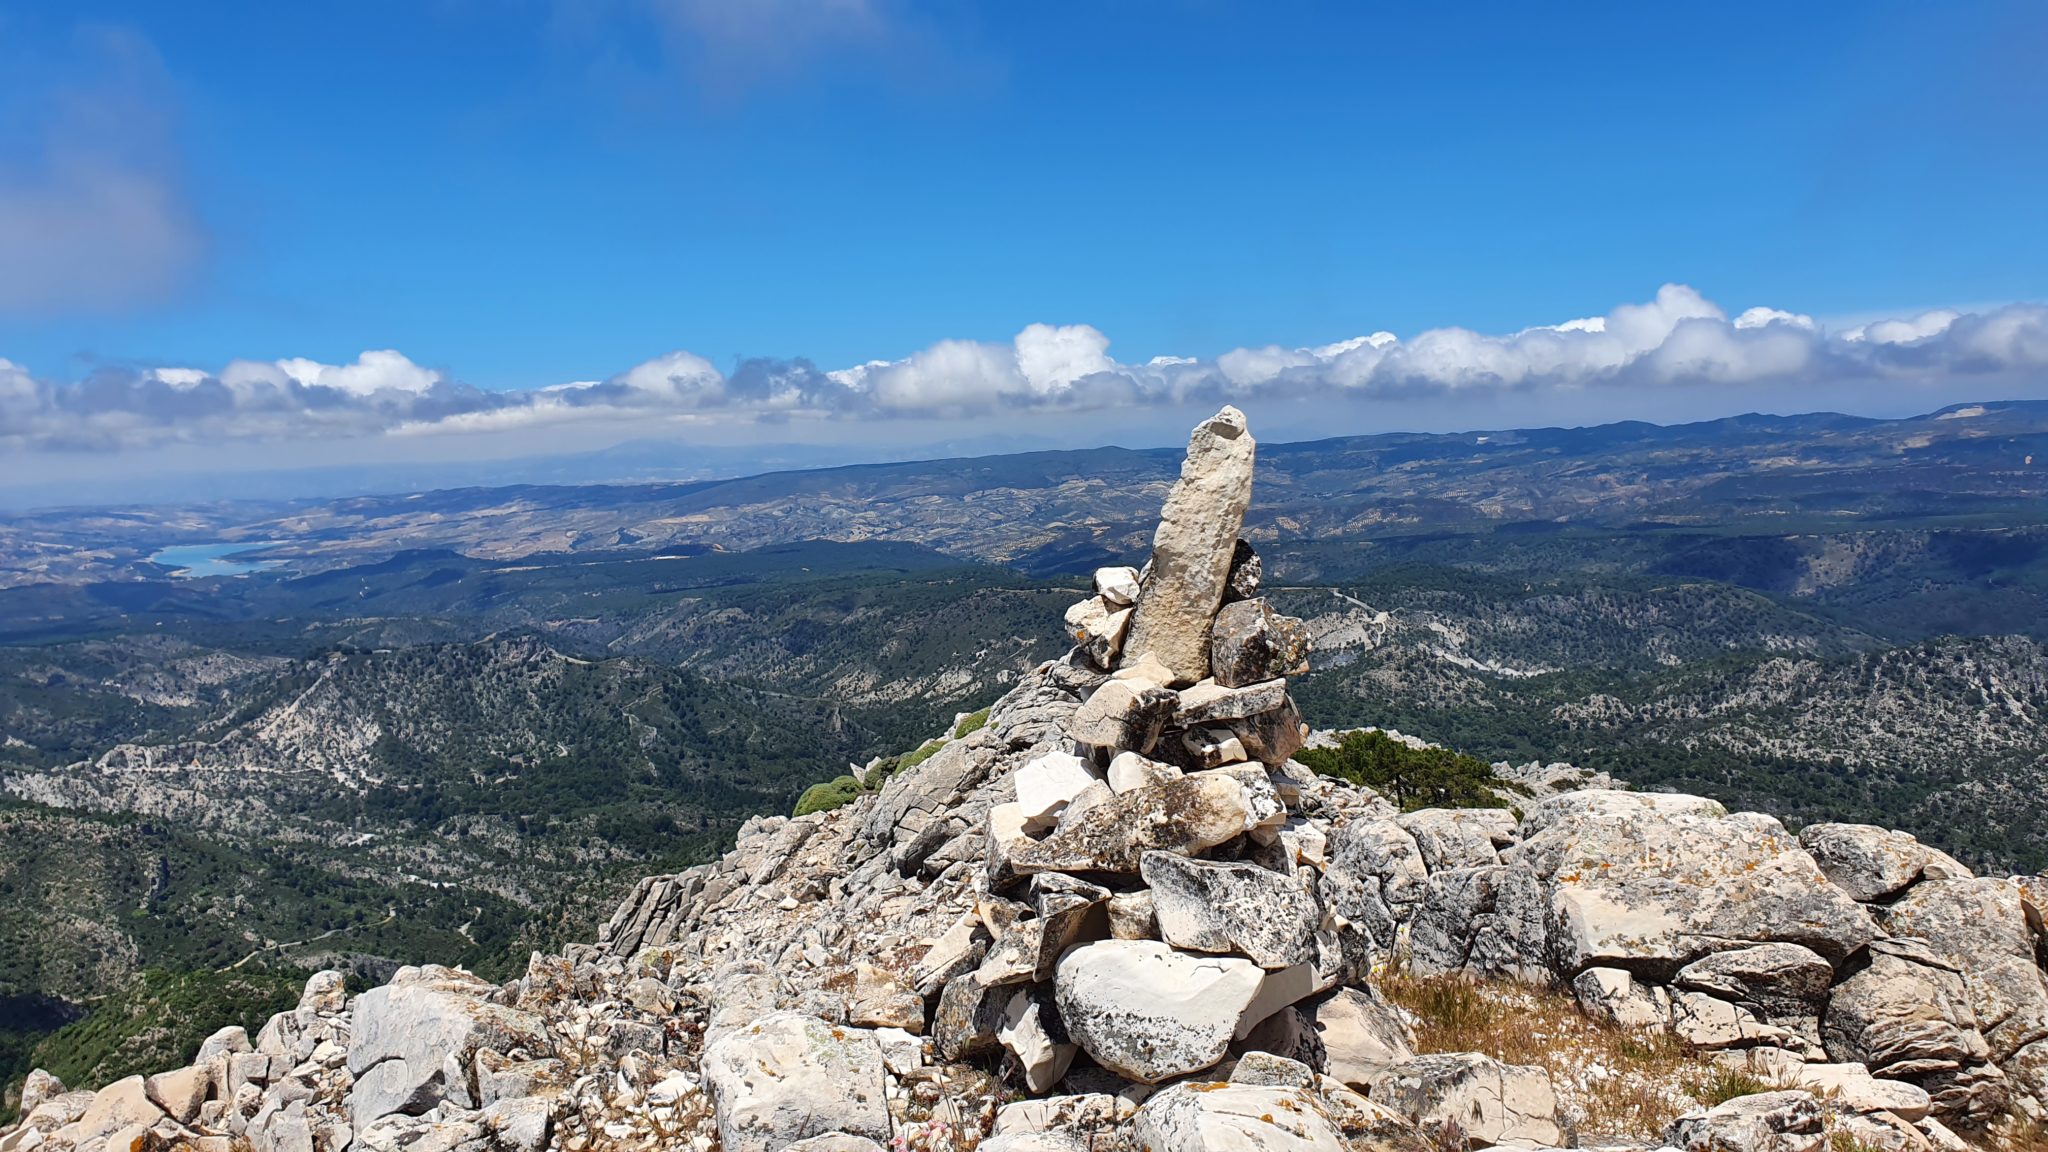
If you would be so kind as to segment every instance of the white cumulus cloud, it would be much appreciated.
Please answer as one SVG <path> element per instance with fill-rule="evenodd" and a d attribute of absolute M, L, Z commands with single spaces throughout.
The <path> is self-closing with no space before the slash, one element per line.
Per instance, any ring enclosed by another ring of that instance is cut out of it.
<path fill-rule="evenodd" d="M 416 363 L 397 350 L 370 350 L 341 365 L 306 359 L 234 360 L 214 372 L 182 365 L 98 370 L 80 381 L 52 381 L 0 359 L 0 446 L 40 449 L 115 449 L 156 443 L 388 435 L 463 435 L 606 421 L 627 425 L 977 417 L 1007 412 L 1074 410 L 1264 398 L 1443 399 L 1599 389 L 1767 389 L 1756 395 L 1782 405 L 1785 390 L 1845 384 L 1913 388 L 1938 380 L 2037 381 L 2048 372 L 2048 304 L 2013 304 L 1980 312 L 1934 311 L 1830 331 L 1806 314 L 1761 305 L 1730 314 L 1689 286 L 1671 284 L 1645 302 L 1621 304 L 1607 313 L 1498 335 L 1446 326 L 1403 337 L 1382 330 L 1300 347 L 1269 345 L 1233 349 L 1211 357 L 1160 355 L 1128 364 L 1114 358 L 1108 335 L 1089 324 L 1029 324 L 1008 341 L 945 339 L 903 357 L 823 372 L 801 358 L 744 360 L 726 371 L 688 350 L 669 351 L 608 376 L 524 391 L 487 390 Z"/>

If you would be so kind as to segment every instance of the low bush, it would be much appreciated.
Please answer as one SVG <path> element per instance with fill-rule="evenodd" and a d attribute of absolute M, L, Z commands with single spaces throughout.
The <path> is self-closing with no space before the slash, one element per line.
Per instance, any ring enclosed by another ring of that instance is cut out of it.
<path fill-rule="evenodd" d="M 843 775 L 831 781 L 812 785 L 804 791 L 797 801 L 792 814 L 797 817 L 835 809 L 849 803 L 861 793 L 860 785 L 852 775 Z"/>

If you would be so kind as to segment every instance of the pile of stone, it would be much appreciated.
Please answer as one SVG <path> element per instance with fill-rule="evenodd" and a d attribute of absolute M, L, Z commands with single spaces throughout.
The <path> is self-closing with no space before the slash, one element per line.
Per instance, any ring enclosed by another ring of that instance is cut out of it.
<path fill-rule="evenodd" d="M 1288 1152 L 1571 1144 L 1580 1136 L 1546 1073 L 1473 1053 L 1418 1053 L 1407 1019 L 1372 989 L 1378 965 L 1569 990 L 1586 1012 L 1619 1027 L 1661 1031 L 1781 1089 L 1694 1111 L 1662 1136 L 1684 1150 L 1817 1152 L 1832 1141 L 1902 1152 L 1967 1148 L 1958 1136 L 2011 1111 L 2039 1116 L 2048 1100 L 2048 880 L 1983 878 L 1902 833 L 1851 825 L 1784 826 L 1695 797 L 1626 793 L 1560 764 L 1515 769 L 1527 810 L 1399 810 L 1289 759 L 1310 736 L 1287 690 L 1309 655 L 1305 630 L 1261 597 L 1259 559 L 1242 537 L 1255 449 L 1240 414 L 1228 408 L 1196 429 L 1145 569 L 1105 568 L 1068 616 L 1074 651 L 1028 672 L 976 728 L 837 811 L 750 820 L 721 860 L 639 883 L 592 944 L 533 957 L 524 976 L 501 985 L 427 965 L 347 1001 L 335 973 L 315 975 L 301 1003 L 249 1038 L 232 1028 L 210 1038 L 191 1067 L 79 1093 L 36 1074 L 0 1151 L 505 1152 L 619 1149 L 989 1152 Z"/>

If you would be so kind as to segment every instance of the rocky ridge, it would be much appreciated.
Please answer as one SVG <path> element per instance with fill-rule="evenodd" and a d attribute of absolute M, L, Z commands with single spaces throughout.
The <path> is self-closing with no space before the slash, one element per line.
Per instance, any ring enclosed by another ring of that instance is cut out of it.
<path fill-rule="evenodd" d="M 430 965 L 351 998 L 328 972 L 252 1040 L 236 1028 L 209 1038 L 192 1066 L 81 1093 L 34 1074 L 1 1151 L 180 1148 L 301 1152 L 675 1148 L 855 1150 L 1294 1149 L 1565 1146 L 1585 1141 L 1543 1070 L 1472 1053 L 1417 1053 L 1409 1021 L 1372 986 L 1380 968 L 1568 988 L 1587 1014 L 1676 1040 L 1783 1087 L 1690 1112 L 1660 1138 L 1681 1148 L 1817 1150 L 1841 1135 L 1870 1148 L 1950 1150 L 2008 1113 L 2039 1116 L 2048 1097 L 2048 880 L 1982 878 L 1906 835 L 1863 825 L 1784 826 L 1698 797 L 1540 788 L 1525 810 L 1399 810 L 1369 791 L 1312 773 L 1290 759 L 1310 735 L 1286 688 L 1307 657 L 1307 630 L 1260 598 L 1257 555 L 1239 538 L 1254 450 L 1241 414 L 1227 408 L 1197 429 L 1145 572 L 1107 568 L 1066 618 L 1076 648 L 1026 675 L 974 730 L 845 807 L 800 818 L 757 818 L 719 862 L 641 882 L 592 944 L 532 958 L 525 976 L 499 986 Z"/>

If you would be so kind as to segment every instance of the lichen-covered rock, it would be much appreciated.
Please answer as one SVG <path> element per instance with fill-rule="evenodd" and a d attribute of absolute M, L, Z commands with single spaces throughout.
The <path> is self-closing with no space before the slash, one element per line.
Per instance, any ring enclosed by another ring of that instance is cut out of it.
<path fill-rule="evenodd" d="M 1228 729 L 1237 739 L 1250 759 L 1275 768 L 1285 763 L 1304 746 L 1308 730 L 1292 697 L 1283 697 L 1281 703 L 1275 708 L 1243 718 L 1228 721 Z"/>
<path fill-rule="evenodd" d="M 882 1052 L 873 1035 L 865 1030 L 837 1027 L 815 1017 L 778 1012 L 723 1037 L 704 1052 L 703 1079 L 714 1108 L 721 1145 L 729 1152 L 774 1152 L 798 1140 L 835 1132 L 887 1142 L 893 1131 L 886 1103 Z"/>
<path fill-rule="evenodd" d="M 1248 599 L 1258 595 L 1263 573 L 1262 561 L 1248 541 L 1240 538 L 1235 545 L 1226 586 L 1225 603 Z"/>
<path fill-rule="evenodd" d="M 934 1016 L 932 1032 L 937 1051 L 946 1060 L 960 1060 L 993 1048 L 998 1042 L 998 1034 L 1012 989 L 1008 986 L 986 984 L 973 972 L 956 977 L 945 986 Z"/>
<path fill-rule="evenodd" d="M 1703 993 L 1752 1009 L 1763 1021 L 1785 1028 L 1818 1048 L 1818 1020 L 1835 974 L 1831 965 L 1813 950 L 1791 943 L 1769 943 L 1709 954 L 1681 969 L 1674 978 L 1673 987 Z"/>
<path fill-rule="evenodd" d="M 1799 835 L 1800 844 L 1813 856 L 1825 875 L 1853 898 L 1865 902 L 1881 900 L 1907 888 L 1931 868 L 1936 879 L 1969 878 L 1972 874 L 1951 858 L 1918 842 L 1911 834 L 1863 824 L 1821 823 L 1804 826 Z"/>
<path fill-rule="evenodd" d="M 1153 1095 L 1138 1111 L 1134 1123 L 1134 1138 L 1143 1152 L 1344 1152 L 1347 1146 L 1340 1131 L 1316 1096 L 1304 1088 L 1226 1083 L 1179 1084 Z"/>
<path fill-rule="evenodd" d="M 1505 976 L 1533 983 L 1545 981 L 1550 973 L 1546 956 L 1546 900 L 1533 871 L 1521 865 L 1493 865 L 1452 869 L 1431 873 L 1411 928 L 1410 947 L 1414 970 L 1423 976 L 1461 971 L 1486 976 Z"/>
<path fill-rule="evenodd" d="M 1138 679 L 1122 680 L 1112 679 L 1098 688 L 1083 702 L 1070 723 L 1069 731 L 1074 740 L 1094 747 L 1149 752 L 1157 745 L 1162 730 L 1173 714 L 1178 698 L 1171 690 Z"/>
<path fill-rule="evenodd" d="M 1867 911 L 1825 878 L 1812 858 L 1774 818 L 1754 813 L 1729 814 L 1717 803 L 1696 797 L 1586 789 L 1540 801 L 1524 819 L 1521 842 L 1501 855 L 1506 862 L 1527 864 L 1549 889 L 1548 933 L 1552 964 L 1559 977 L 1569 979 L 1588 966 L 1621 967 L 1665 981 L 1690 961 L 1738 943 L 1780 941 L 1804 945 L 1833 962 L 1842 961 L 1878 934 Z"/>
<path fill-rule="evenodd" d="M 1915 1083 L 1929 1091 L 1937 1115 L 1980 1123 L 2002 1112 L 2010 1099 L 2010 1086 L 1991 1058 L 1991 1048 L 1979 1029 L 1963 974 L 1923 942 L 1907 938 L 1872 941 L 1868 966 L 1833 986 L 1821 1024 L 1827 1054 L 1834 1060 L 1865 1064 L 1873 1074 Z"/>
<path fill-rule="evenodd" d="M 1712 1108 L 1690 1113 L 1675 1122 L 1666 1137 L 1667 1143 L 1688 1152 L 1819 1152 L 1826 1140 L 1823 1110 L 1813 1093 L 1802 1090 L 1784 1090 L 1737 1097 Z"/>
<path fill-rule="evenodd" d="M 1257 821 L 1248 804 L 1243 786 L 1234 778 L 1222 773 L 1204 773 L 1166 781 L 1123 794 L 1067 819 L 1046 839 L 1014 846 L 1008 857 L 1009 866 L 1020 874 L 1054 871 L 1135 874 L 1145 851 L 1195 854 L 1239 836 Z"/>
<path fill-rule="evenodd" d="M 1513 813 L 1505 809 L 1426 809 L 1401 815 L 1396 822 L 1413 837 L 1429 872 L 1434 873 L 1448 869 L 1482 867 L 1499 863 L 1498 849 L 1514 844 L 1517 834 L 1517 820 Z"/>
<path fill-rule="evenodd" d="M 1255 445 L 1242 413 L 1228 405 L 1193 431 L 1179 477 L 1167 496 L 1155 534 L 1148 572 L 1122 647 L 1126 663 L 1150 651 L 1171 670 L 1177 684 L 1191 684 L 1209 675 L 1209 626 L 1225 596 L 1236 543 L 1251 496 Z"/>
<path fill-rule="evenodd" d="M 1156 922 L 1162 939 L 1175 947 L 1202 952 L 1238 952 L 1265 969 L 1279 969 L 1311 960 L 1322 911 L 1313 895 L 1298 880 L 1251 864 L 1196 860 L 1167 853 L 1147 852 L 1141 859 L 1141 875 L 1151 892 Z"/>
<path fill-rule="evenodd" d="M 40 1067 L 30 1071 L 23 1081 L 17 1106 L 20 1115 L 25 1116 L 33 1112 L 44 1102 L 64 1094 L 66 1090 L 61 1079 Z"/>
<path fill-rule="evenodd" d="M 1762 1046 L 1798 1047 L 1798 1037 L 1787 1029 L 1765 1022 L 1749 1009 L 1699 992 L 1681 991 L 1671 996 L 1670 1032 L 1695 1050 L 1711 1052 L 1729 1049 Z"/>
<path fill-rule="evenodd" d="M 1881 911 L 1881 921 L 1888 934 L 1922 939 L 1963 973 L 1980 1027 L 1999 1059 L 2006 1059 L 2021 1046 L 2048 1034 L 2048 980 L 2036 962 L 2034 933 L 2029 924 L 2021 888 L 2003 879 L 1924 880 Z"/>
<path fill-rule="evenodd" d="M 1243 719 L 1280 708 L 1287 702 L 1287 680 L 1275 679 L 1236 688 L 1222 686 L 1210 678 L 1180 691 L 1172 722 L 1181 726 L 1218 723 Z"/>
<path fill-rule="evenodd" d="M 1058 961 L 1055 983 L 1056 1002 L 1067 1032 L 1094 1061 L 1127 1078 L 1152 1084 L 1211 1067 L 1221 1060 L 1262 988 L 1263 971 L 1246 959 L 1191 955 L 1154 941 L 1103 941 L 1076 947 Z"/>
<path fill-rule="evenodd" d="M 1328 862 L 1318 883 L 1326 905 L 1365 939 L 1369 951 L 1391 950 L 1425 894 L 1429 876 L 1415 839 L 1393 819 L 1347 821 L 1327 836 Z"/>
<path fill-rule="evenodd" d="M 1563 1138 L 1556 1121 L 1557 1103 L 1547 1073 L 1538 1067 L 1507 1065 L 1478 1053 L 1420 1055 L 1381 1070 L 1372 1080 L 1368 1096 L 1431 1133 L 1455 1134 L 1476 1147 L 1511 1143 L 1556 1146 Z"/>
<path fill-rule="evenodd" d="M 1307 626 L 1300 620 L 1275 612 L 1263 597 L 1227 603 L 1215 617 L 1206 660 L 1217 684 L 1227 687 L 1241 687 L 1307 672 L 1311 641 Z"/>

